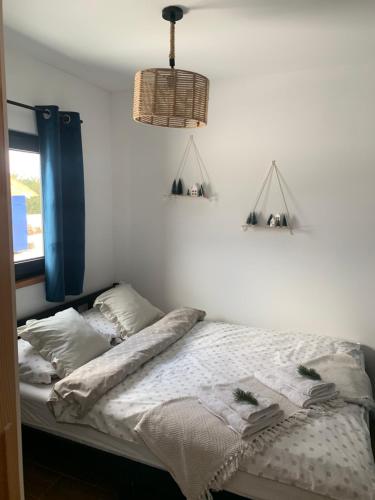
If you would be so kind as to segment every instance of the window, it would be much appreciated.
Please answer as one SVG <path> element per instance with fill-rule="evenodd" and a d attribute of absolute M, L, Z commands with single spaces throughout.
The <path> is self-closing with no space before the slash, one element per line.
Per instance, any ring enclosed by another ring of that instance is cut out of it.
<path fill-rule="evenodd" d="M 43 223 L 42 216 L 42 191 L 40 158 L 38 136 L 14 131 L 9 131 L 9 150 L 11 185 L 12 219 L 14 257 L 16 280 L 27 278 L 44 273 Z"/>

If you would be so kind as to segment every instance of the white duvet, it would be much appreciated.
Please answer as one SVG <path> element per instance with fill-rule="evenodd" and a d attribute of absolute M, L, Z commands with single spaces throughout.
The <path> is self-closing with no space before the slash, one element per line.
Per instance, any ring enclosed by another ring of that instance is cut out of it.
<path fill-rule="evenodd" d="M 158 404 L 177 397 L 196 395 L 198 386 L 233 382 L 250 375 L 255 371 L 287 363 L 306 363 L 321 356 L 339 353 L 348 353 L 360 364 L 361 360 L 358 345 L 321 336 L 292 333 L 271 332 L 242 326 L 204 321 L 198 324 L 185 336 L 102 397 L 87 414 L 81 422 L 120 439 L 135 441 L 139 439 L 133 430 L 145 411 Z M 250 459 L 241 469 L 251 473 L 321 494 L 333 499 L 375 499 L 375 469 L 368 428 L 365 419 L 365 410 L 357 405 L 348 404 L 334 415 L 321 417 L 281 438 L 265 451 Z"/>

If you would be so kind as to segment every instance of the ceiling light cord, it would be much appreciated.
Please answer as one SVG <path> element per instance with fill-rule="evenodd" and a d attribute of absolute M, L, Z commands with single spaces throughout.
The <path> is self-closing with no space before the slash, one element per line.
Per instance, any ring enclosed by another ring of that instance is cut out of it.
<path fill-rule="evenodd" d="M 172 69 L 174 69 L 175 65 L 175 20 L 171 20 L 170 23 L 170 45 L 169 60 L 169 64 Z"/>

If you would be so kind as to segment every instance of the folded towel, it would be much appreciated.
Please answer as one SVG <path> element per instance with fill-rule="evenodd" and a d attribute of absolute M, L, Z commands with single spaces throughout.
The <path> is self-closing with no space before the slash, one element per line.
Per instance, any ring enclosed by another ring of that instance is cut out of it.
<path fill-rule="evenodd" d="M 216 387 L 214 391 L 214 395 L 242 417 L 241 418 L 251 424 L 256 422 L 263 417 L 272 416 L 277 413 L 280 409 L 279 405 L 271 400 L 262 396 L 261 394 L 254 392 L 252 384 L 243 382 L 225 387 Z M 248 404 L 248 403 L 236 400 L 233 393 L 238 388 L 244 391 L 250 391 L 256 399 L 258 403 L 257 405 Z"/>
<path fill-rule="evenodd" d="M 316 369 L 324 379 L 334 382 L 341 398 L 350 403 L 363 406 L 370 410 L 375 411 L 375 404 L 370 380 L 362 365 L 352 356 L 345 353 L 339 353 L 337 354 L 325 355 L 306 363 L 306 366 Z"/>
<path fill-rule="evenodd" d="M 258 371 L 253 374 L 259 381 L 274 390 L 285 396 L 296 405 L 301 407 L 306 408 L 312 405 L 324 402 L 337 396 L 338 392 L 336 390 L 335 384 L 331 383 L 327 383 L 321 380 L 313 380 L 299 374 L 297 367 L 293 366 L 276 367 L 271 370 Z"/>
<path fill-rule="evenodd" d="M 234 400 L 233 391 L 238 386 L 234 387 L 228 386 L 228 387 L 214 390 L 210 389 L 201 389 L 198 395 L 200 403 L 209 411 L 219 418 L 242 437 L 247 438 L 268 427 L 273 426 L 280 422 L 284 418 L 284 413 L 280 408 L 278 404 L 274 404 L 259 406 L 239 403 Z M 238 408 L 247 419 L 243 418 L 231 405 Z M 245 410 L 245 406 L 250 407 Z"/>

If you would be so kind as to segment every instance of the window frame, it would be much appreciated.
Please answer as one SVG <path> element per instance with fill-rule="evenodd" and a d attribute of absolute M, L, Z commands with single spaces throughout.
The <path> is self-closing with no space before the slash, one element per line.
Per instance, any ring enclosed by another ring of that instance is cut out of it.
<path fill-rule="evenodd" d="M 9 149 L 27 152 L 40 153 L 39 143 L 39 139 L 38 135 L 13 130 L 9 130 Z M 14 262 L 15 270 L 15 275 L 16 281 L 18 281 L 30 278 L 44 274 L 45 270 L 45 260 L 44 257 L 32 259 L 24 261 Z"/>

